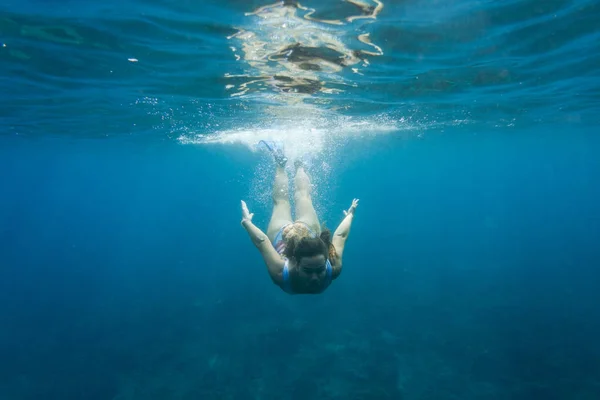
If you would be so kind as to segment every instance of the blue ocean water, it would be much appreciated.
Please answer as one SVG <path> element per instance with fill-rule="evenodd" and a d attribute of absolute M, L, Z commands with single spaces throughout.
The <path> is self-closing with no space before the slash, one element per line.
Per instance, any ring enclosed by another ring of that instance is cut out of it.
<path fill-rule="evenodd" d="M 600 5 L 593 1 L 435 1 L 411 0 L 348 2 L 333 0 L 275 3 L 257 1 L 132 1 L 6 0 L 0 9 L 0 399 L 415 399 L 596 399 L 600 397 L 600 308 L 597 292 L 600 282 L 600 168 L 598 128 L 600 105 Z M 270 193 L 274 168 L 268 154 L 255 146 L 260 139 L 280 140 L 290 157 L 306 159 L 314 185 L 314 202 L 322 222 L 335 229 L 353 198 L 361 198 L 344 257 L 344 271 L 326 292 L 317 296 L 289 296 L 271 283 L 261 258 L 240 225 L 240 200 L 247 200 L 257 225 L 265 230 L 271 213 Z"/>

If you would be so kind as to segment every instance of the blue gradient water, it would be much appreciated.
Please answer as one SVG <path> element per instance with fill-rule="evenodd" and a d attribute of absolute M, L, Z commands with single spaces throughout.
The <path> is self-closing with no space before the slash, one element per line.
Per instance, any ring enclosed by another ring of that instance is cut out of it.
<path fill-rule="evenodd" d="M 341 26 L 310 21 L 308 32 L 333 35 L 351 49 L 370 49 L 356 38 L 365 32 L 382 53 L 334 72 L 318 72 L 319 89 L 307 94 L 281 90 L 281 81 L 243 57 L 244 38 L 230 37 L 241 29 L 263 35 L 272 45 L 291 31 L 269 27 L 258 15 L 245 15 L 268 3 L 256 1 L 95 2 L 7 0 L 0 9 L 0 399 L 594 399 L 600 397 L 600 317 L 597 290 L 600 283 L 600 168 L 598 128 L 600 105 L 600 6 L 594 1 L 387 1 L 376 19 L 342 20 L 357 12 L 352 4 L 330 0 L 301 4 L 316 9 L 315 17 L 345 21 Z M 259 255 L 240 226 L 239 200 L 246 199 L 258 225 L 265 228 L 271 209 L 269 194 L 273 170 L 268 156 L 253 146 L 260 138 L 280 138 L 292 156 L 309 157 L 317 210 L 328 227 L 335 227 L 354 196 L 361 199 L 344 258 L 344 273 L 320 296 L 288 296 L 271 283 Z M 297 72 L 286 60 L 265 67 Z"/>

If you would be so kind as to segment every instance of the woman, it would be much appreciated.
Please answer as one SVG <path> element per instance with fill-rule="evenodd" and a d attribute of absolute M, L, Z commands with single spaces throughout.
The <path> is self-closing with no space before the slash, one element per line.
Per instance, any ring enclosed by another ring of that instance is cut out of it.
<path fill-rule="evenodd" d="M 341 272 L 344 247 L 349 234 L 355 210 L 358 205 L 358 199 L 354 199 L 351 206 L 345 213 L 345 217 L 336 230 L 332 238 L 329 230 L 322 231 L 311 198 L 311 182 L 301 162 L 296 162 L 295 187 L 295 202 L 296 220 L 292 219 L 290 202 L 288 194 L 288 179 L 285 169 L 287 160 L 283 154 L 269 147 L 273 153 L 277 163 L 273 191 L 273 211 L 266 235 L 252 223 L 252 216 L 245 202 L 241 200 L 242 212 L 242 219 L 241 223 L 260 252 L 266 264 L 270 276 L 274 283 L 289 294 L 321 294 Z"/>

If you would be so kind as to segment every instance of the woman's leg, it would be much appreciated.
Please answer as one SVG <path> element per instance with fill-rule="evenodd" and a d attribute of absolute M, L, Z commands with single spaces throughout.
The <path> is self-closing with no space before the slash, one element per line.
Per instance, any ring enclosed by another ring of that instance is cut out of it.
<path fill-rule="evenodd" d="M 267 231 L 267 235 L 272 242 L 279 231 L 285 225 L 292 223 L 291 209 L 288 190 L 289 182 L 287 174 L 283 166 L 277 165 L 276 170 L 272 196 L 273 200 L 273 210 Z"/>
<path fill-rule="evenodd" d="M 295 202 L 296 220 L 306 224 L 318 235 L 321 233 L 320 224 L 312 203 L 311 195 L 312 191 L 312 186 L 310 179 L 301 163 L 296 164 L 295 188 L 295 192 L 294 196 Z"/>

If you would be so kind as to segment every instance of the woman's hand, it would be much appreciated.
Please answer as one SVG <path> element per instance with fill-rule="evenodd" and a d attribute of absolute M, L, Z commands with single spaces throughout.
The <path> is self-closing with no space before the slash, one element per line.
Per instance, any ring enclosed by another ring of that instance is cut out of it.
<path fill-rule="evenodd" d="M 249 212 L 249 210 L 246 203 L 242 199 L 241 203 L 242 213 L 242 219 L 241 223 L 243 224 L 246 221 L 251 222 L 254 214 Z"/>
<path fill-rule="evenodd" d="M 352 204 L 348 210 L 344 210 L 344 213 L 346 216 L 350 214 L 354 214 L 354 212 L 356 208 L 358 205 L 359 199 L 353 199 Z"/>

